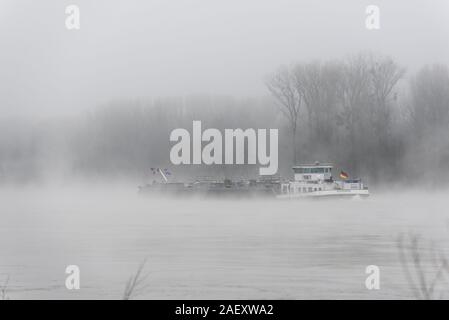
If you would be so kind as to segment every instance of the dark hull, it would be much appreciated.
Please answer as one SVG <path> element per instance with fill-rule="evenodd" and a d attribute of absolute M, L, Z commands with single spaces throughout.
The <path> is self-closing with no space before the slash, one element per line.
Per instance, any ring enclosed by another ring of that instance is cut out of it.
<path fill-rule="evenodd" d="M 185 186 L 184 184 L 170 183 L 165 184 L 152 184 L 140 187 L 139 188 L 139 193 L 146 195 L 166 196 L 185 197 L 193 197 L 197 196 L 201 197 L 224 198 L 239 198 L 262 197 L 274 197 L 278 194 L 279 186 L 275 185 L 238 186 L 219 184 L 192 186 Z"/>

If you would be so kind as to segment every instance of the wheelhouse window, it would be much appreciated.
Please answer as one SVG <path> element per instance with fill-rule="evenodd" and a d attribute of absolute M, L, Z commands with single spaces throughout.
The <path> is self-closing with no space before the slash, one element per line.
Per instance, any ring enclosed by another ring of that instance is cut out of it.
<path fill-rule="evenodd" d="M 300 167 L 302 168 L 294 168 L 294 173 L 299 174 L 308 174 L 312 173 L 316 174 L 325 173 L 329 173 L 331 172 L 331 168 L 318 167 L 318 168 L 307 168 Z"/>

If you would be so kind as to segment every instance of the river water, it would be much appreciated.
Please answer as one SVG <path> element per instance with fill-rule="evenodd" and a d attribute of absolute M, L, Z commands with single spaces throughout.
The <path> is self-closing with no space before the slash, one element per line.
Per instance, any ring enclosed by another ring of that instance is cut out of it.
<path fill-rule="evenodd" d="M 140 197 L 134 187 L 127 185 L 101 186 L 101 185 L 0 188 L 0 287 L 8 280 L 6 292 L 9 299 L 121 299 L 128 280 L 145 260 L 140 283 L 132 298 L 141 299 L 314 299 L 406 299 L 415 297 L 399 257 L 398 239 L 402 234 L 406 240 L 413 235 L 419 236 L 419 241 L 422 271 L 430 283 L 436 272 L 438 260 L 434 264 L 430 253 L 435 252 L 449 258 L 449 197 L 444 193 L 425 194 L 416 191 L 391 194 L 376 192 L 367 200 L 284 201 L 268 200 L 182 200 Z M 68 290 L 65 285 L 67 265 L 77 265 L 80 270 L 80 290 Z M 380 271 L 380 290 L 368 290 L 365 285 L 367 265 L 377 265 Z M 449 285 L 444 277 L 437 281 L 435 297 L 445 297 Z M 412 271 L 412 281 L 415 275 L 411 261 L 406 263 Z"/>

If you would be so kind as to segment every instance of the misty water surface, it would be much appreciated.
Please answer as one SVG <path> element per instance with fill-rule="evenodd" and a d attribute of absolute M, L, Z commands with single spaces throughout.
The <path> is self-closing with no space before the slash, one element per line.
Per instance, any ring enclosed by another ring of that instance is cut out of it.
<path fill-rule="evenodd" d="M 397 240 L 400 233 L 415 233 L 420 235 L 424 254 L 434 241 L 438 250 L 444 253 L 448 243 L 448 200 L 444 193 L 422 194 L 415 192 L 397 194 L 375 194 L 368 200 L 298 201 L 256 201 L 182 200 L 147 198 L 137 195 L 135 186 L 83 186 L 69 187 L 65 186 L 13 188 L 1 188 L 0 259 L 0 283 L 9 276 L 8 295 L 10 299 L 25 298 L 116 298 L 121 299 L 128 278 L 135 272 L 141 262 L 146 258 L 144 285 L 135 298 L 200 299 L 265 299 L 328 298 L 332 299 L 355 298 L 413 298 L 398 257 Z M 65 287 L 65 266 L 77 264 L 81 270 L 81 290 L 69 292 Z M 365 267 L 372 264 L 381 267 L 381 290 L 370 291 L 365 288 Z"/>

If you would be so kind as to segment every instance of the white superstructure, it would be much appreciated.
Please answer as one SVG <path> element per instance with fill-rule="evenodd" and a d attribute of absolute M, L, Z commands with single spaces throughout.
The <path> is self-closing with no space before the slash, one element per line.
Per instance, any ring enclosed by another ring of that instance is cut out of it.
<path fill-rule="evenodd" d="M 306 164 L 295 166 L 293 167 L 294 175 L 294 180 L 281 184 L 281 192 L 277 198 L 315 197 L 347 196 L 369 196 L 369 192 L 367 187 L 365 187 L 360 179 L 350 179 L 334 180 L 332 173 L 333 168 L 332 164 L 321 164 L 317 162 L 313 164 Z"/>

